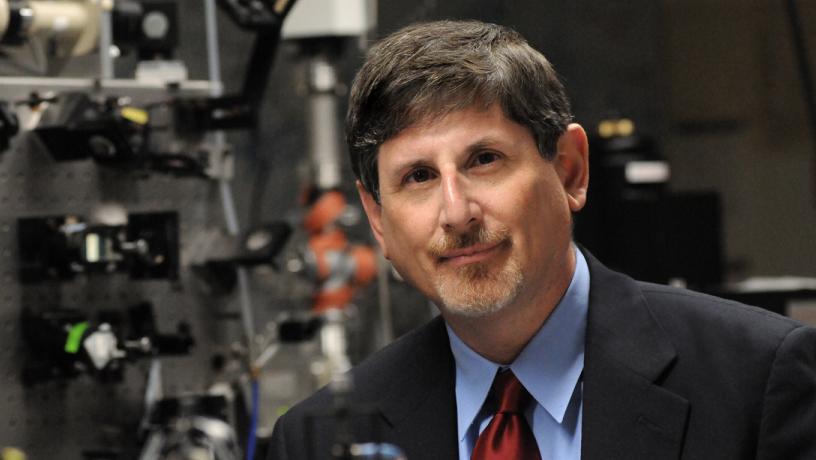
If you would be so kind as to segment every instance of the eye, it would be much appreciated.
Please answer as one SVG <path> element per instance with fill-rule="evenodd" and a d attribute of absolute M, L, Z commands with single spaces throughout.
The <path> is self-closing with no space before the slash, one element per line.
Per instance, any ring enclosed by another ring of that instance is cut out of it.
<path fill-rule="evenodd" d="M 430 180 L 432 177 L 431 171 L 425 168 L 420 168 L 412 171 L 405 177 L 405 182 L 412 182 L 421 183 Z"/>
<path fill-rule="evenodd" d="M 483 152 L 476 155 L 474 160 L 475 165 L 486 165 L 494 162 L 500 157 L 496 153 L 490 152 Z"/>

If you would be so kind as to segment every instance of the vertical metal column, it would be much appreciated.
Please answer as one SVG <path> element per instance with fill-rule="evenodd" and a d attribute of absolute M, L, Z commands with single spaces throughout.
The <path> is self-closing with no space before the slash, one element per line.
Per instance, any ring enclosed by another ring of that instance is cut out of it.
<path fill-rule="evenodd" d="M 336 70 L 324 54 L 318 54 L 310 58 L 309 65 L 309 91 L 308 103 L 310 156 L 314 167 L 316 185 L 321 190 L 327 190 L 338 187 L 341 182 L 340 153 L 336 87 L 337 83 Z"/>
<path fill-rule="evenodd" d="M 112 27 L 112 18 L 113 0 L 106 0 L 101 2 L 100 13 L 99 51 L 100 67 L 100 79 L 114 79 L 113 64 L 111 54 L 112 38 L 113 34 Z"/>
<path fill-rule="evenodd" d="M 212 97 L 219 97 L 223 92 L 223 88 L 221 78 L 216 19 L 216 6 L 214 0 L 204 0 L 207 37 L 208 68 L 209 78 L 213 84 Z M 251 355 L 253 355 L 254 347 L 255 324 L 247 270 L 243 268 L 237 269 L 241 315 L 244 332 Z M 226 179 L 220 179 L 219 188 L 226 226 L 229 234 L 236 237 L 241 233 L 230 182 Z M 213 141 L 218 149 L 226 144 L 224 132 L 213 132 Z"/>

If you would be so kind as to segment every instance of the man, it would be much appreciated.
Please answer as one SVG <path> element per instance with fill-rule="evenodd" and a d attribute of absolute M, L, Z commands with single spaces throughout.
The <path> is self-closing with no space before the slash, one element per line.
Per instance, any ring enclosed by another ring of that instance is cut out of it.
<path fill-rule="evenodd" d="M 380 351 L 353 370 L 353 405 L 373 408 L 374 416 L 352 419 L 350 430 L 360 441 L 377 439 L 400 446 L 410 459 L 816 459 L 816 330 L 762 310 L 691 292 L 638 282 L 609 270 L 571 242 L 571 215 L 585 205 L 588 182 L 588 147 L 584 129 L 572 122 L 565 91 L 547 60 L 510 29 L 485 23 L 446 21 L 408 26 L 372 47 L 353 85 L 347 122 L 347 136 L 359 192 L 373 232 L 384 253 L 401 275 L 441 308 L 441 316 Z M 327 416 L 332 400 L 325 389 L 288 413 L 276 425 L 270 453 L 272 459 L 328 458 L 337 427 Z"/>

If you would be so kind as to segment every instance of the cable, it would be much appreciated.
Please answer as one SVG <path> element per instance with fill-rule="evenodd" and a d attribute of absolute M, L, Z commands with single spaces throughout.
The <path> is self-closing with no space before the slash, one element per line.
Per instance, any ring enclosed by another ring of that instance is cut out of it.
<path fill-rule="evenodd" d="M 246 460 L 254 460 L 256 445 L 256 436 L 259 412 L 259 384 L 256 376 L 253 376 L 251 382 L 252 400 L 252 404 L 250 424 L 247 436 L 248 436 L 246 454 Z"/>

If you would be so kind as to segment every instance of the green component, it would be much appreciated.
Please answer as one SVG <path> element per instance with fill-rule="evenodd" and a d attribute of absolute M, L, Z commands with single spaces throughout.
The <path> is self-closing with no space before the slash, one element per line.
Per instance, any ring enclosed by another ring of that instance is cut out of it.
<path fill-rule="evenodd" d="M 286 405 L 279 405 L 281 406 L 277 406 L 275 411 L 277 416 L 279 417 L 283 415 L 289 410 L 290 406 Z"/>
<path fill-rule="evenodd" d="M 68 336 L 64 348 L 66 352 L 72 354 L 76 354 L 79 350 L 81 343 L 82 337 L 88 326 L 88 322 L 82 322 L 72 326 L 68 333 Z"/>

